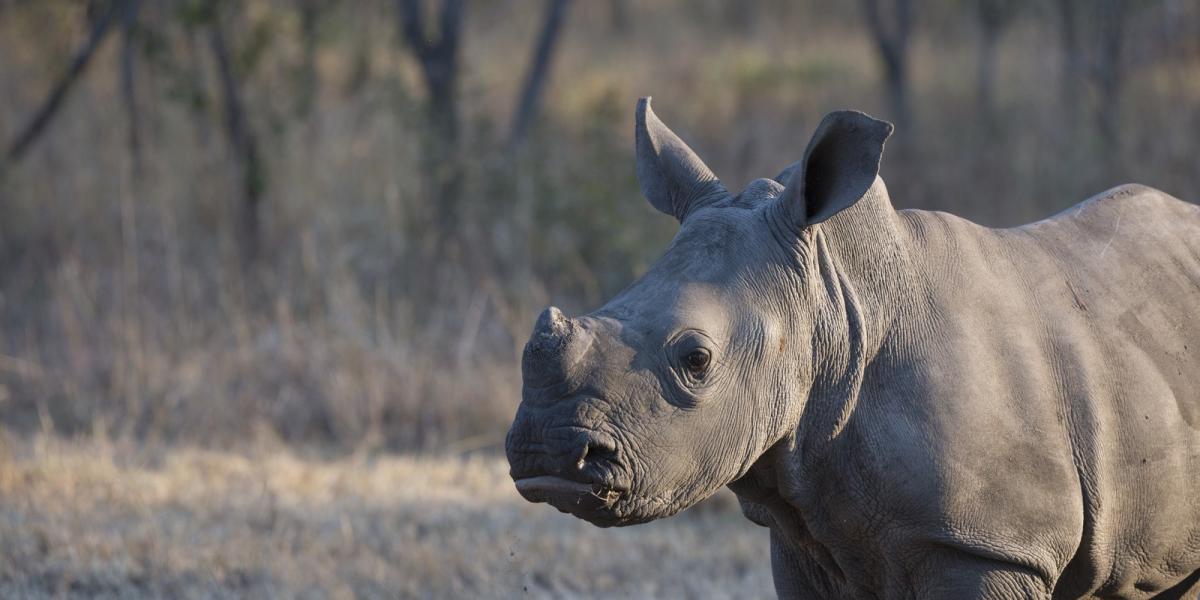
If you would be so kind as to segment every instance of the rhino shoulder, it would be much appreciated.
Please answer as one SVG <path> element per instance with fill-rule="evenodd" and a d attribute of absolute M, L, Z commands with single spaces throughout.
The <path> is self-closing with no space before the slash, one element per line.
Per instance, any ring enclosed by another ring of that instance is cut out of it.
<path fill-rule="evenodd" d="M 1078 206 L 1097 211 L 1120 209 L 1125 210 L 1132 208 L 1159 211 L 1168 206 L 1174 207 L 1191 206 L 1172 196 L 1156 188 L 1136 183 L 1129 183 L 1110 188 L 1085 200 Z"/>
<path fill-rule="evenodd" d="M 1125 198 L 1134 198 L 1147 195 L 1168 196 L 1167 194 L 1153 187 L 1138 183 L 1125 183 L 1113 187 L 1095 195 L 1088 200 L 1115 200 Z"/>
<path fill-rule="evenodd" d="M 1092 222 L 1107 221 L 1126 217 L 1161 218 L 1171 218 L 1182 212 L 1200 216 L 1200 207 L 1186 203 L 1158 189 L 1140 184 L 1130 183 L 1117 186 L 1099 193 L 1047 219 L 1024 226 L 1029 227 L 1060 221 L 1073 220 L 1087 220 Z"/>

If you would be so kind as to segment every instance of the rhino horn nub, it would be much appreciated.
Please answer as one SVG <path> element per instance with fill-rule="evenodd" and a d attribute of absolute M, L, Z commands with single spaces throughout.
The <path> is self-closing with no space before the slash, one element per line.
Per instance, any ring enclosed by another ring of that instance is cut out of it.
<path fill-rule="evenodd" d="M 525 348 L 522 359 L 522 372 L 525 385 L 533 387 L 544 387 L 565 381 L 571 366 L 582 354 L 580 329 L 556 307 L 547 307 L 539 316 L 532 335 Z"/>
<path fill-rule="evenodd" d="M 539 317 L 535 326 L 535 335 L 561 338 L 568 336 L 572 330 L 572 325 L 558 307 L 550 306 L 543 310 Z"/>

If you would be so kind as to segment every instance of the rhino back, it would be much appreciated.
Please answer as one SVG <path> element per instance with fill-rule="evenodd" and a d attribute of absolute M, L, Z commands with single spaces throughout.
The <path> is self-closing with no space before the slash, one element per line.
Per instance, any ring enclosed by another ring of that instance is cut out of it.
<path fill-rule="evenodd" d="M 901 212 L 910 232 L 912 260 L 928 302 L 916 339 L 897 341 L 892 364 L 924 394 L 904 412 L 935 444 L 931 457 L 943 495 L 936 504 L 951 519 L 947 535 L 967 547 L 984 538 L 1035 571 L 1058 574 L 1056 597 L 1111 593 L 1143 598 L 1168 588 L 1200 568 L 1200 476 L 1200 436 L 1200 208 L 1149 188 L 1123 185 L 1051 218 L 1014 229 L 988 229 L 943 213 Z M 1043 541 L 1040 548 L 1020 548 L 1032 536 Z M 982 497 L 990 508 L 977 510 Z"/>

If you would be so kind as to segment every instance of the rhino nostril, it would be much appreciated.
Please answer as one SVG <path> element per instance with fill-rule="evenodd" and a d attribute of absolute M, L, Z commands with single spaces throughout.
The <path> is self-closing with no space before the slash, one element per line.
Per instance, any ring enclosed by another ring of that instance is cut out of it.
<path fill-rule="evenodd" d="M 586 459 L 589 453 L 590 449 L 590 445 L 585 444 L 582 449 L 578 458 L 575 465 L 577 470 L 583 470 L 586 464 Z"/>
<path fill-rule="evenodd" d="M 611 459 L 616 451 L 615 445 L 610 439 L 589 436 L 586 441 L 582 446 L 576 464 L 577 469 L 581 470 L 584 469 L 590 456 L 592 462 L 602 460 Z"/>

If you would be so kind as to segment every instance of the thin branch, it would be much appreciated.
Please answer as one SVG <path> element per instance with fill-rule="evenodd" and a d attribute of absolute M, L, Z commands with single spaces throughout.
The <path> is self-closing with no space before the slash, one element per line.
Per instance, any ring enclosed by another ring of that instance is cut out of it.
<path fill-rule="evenodd" d="M 49 94 L 30 120 L 10 144 L 5 154 L 5 163 L 15 163 L 23 157 L 30 147 L 40 136 L 60 108 L 69 91 L 89 65 L 94 54 L 109 32 L 121 8 L 121 3 L 113 2 L 109 7 L 93 24 L 86 41 L 74 54 L 67 70 L 52 88 Z"/>

